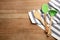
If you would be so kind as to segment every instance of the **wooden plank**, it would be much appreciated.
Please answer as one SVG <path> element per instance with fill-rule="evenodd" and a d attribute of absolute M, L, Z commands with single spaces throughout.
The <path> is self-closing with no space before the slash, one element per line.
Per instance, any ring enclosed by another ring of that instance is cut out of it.
<path fill-rule="evenodd" d="M 28 14 L 22 14 L 24 13 L 20 14 L 0 14 L 0 18 L 28 18 Z"/>
<path fill-rule="evenodd" d="M 33 11 L 31 9 L 27 10 L 28 9 L 23 9 L 19 10 L 0 10 L 0 14 L 23 14 L 21 13 L 26 14 L 30 11 Z"/>
<path fill-rule="evenodd" d="M 15 10 L 0 10 L 0 14 L 9 14 L 13 13 L 13 14 L 18 12 Z"/>
<path fill-rule="evenodd" d="M 39 0 L 37 1 L 37 0 L 12 0 L 10 1 L 10 0 L 5 0 L 6 2 L 4 2 L 4 0 L 2 0 L 2 2 L 0 2 L 0 10 L 2 10 L 2 9 L 4 10 L 5 9 L 5 10 L 11 10 L 11 9 L 14 10 L 15 9 L 15 10 L 21 10 L 21 9 L 37 9 L 40 8 L 43 3 L 48 3 L 49 0 L 45 0 L 43 1 L 43 0 Z M 8 1 L 8 2 L 7 2 Z"/>

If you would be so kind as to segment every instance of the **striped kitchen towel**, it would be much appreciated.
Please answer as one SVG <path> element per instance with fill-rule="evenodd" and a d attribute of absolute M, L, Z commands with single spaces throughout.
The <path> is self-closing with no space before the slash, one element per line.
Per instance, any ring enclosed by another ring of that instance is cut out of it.
<path fill-rule="evenodd" d="M 55 17 L 54 15 L 52 22 L 54 24 L 50 25 L 52 26 L 51 31 L 52 31 L 51 35 L 55 38 L 60 40 L 60 15 L 59 17 L 60 13 L 58 11 Z M 37 25 L 41 27 L 41 28 L 45 30 L 44 26 L 40 21 L 36 19 Z M 46 21 L 49 25 L 50 21 L 50 15 L 48 13 L 46 17 Z M 41 16 L 43 19 L 44 21 L 44 15 L 42 15 L 43 13 L 39 10 L 41 12 Z M 40 23 L 39 24 L 39 22 L 40 22 Z"/>
<path fill-rule="evenodd" d="M 59 12 L 60 10 L 60 0 L 51 0 L 48 4 L 53 7 L 57 9 Z"/>
<path fill-rule="evenodd" d="M 54 8 L 58 10 L 57 14 L 55 14 L 57 15 L 53 17 L 52 23 L 51 27 L 52 25 L 51 31 L 52 31 L 51 35 L 58 40 L 60 40 L 60 0 L 52 0 L 48 3 L 49 7 L 50 8 Z M 43 24 L 37 19 L 34 17 L 34 10 L 30 12 L 29 13 L 29 18 L 30 18 L 32 23 L 35 23 L 44 30 L 45 30 L 45 28 Z M 47 14 L 46 19 L 46 20 L 49 25 L 50 21 L 50 16 L 51 15 Z M 44 21 L 44 14 L 39 8 L 38 11 L 39 12 L 41 13 L 41 17 L 43 18 Z"/>
<path fill-rule="evenodd" d="M 60 13 L 57 13 L 55 17 L 54 15 L 52 22 L 53 22 L 51 30 L 52 31 L 51 35 L 55 38 L 60 40 L 60 15 L 59 17 Z M 30 12 L 29 11 L 29 16 L 33 24 L 34 23 L 35 23 L 44 30 L 45 30 L 45 28 L 43 24 L 37 19 L 34 17 L 34 10 Z M 48 24 L 50 23 L 50 16 L 51 15 L 47 14 L 46 18 L 48 19 L 46 19 Z M 41 13 L 41 17 L 43 18 L 44 21 L 44 15 L 39 9 L 37 10 Z"/>

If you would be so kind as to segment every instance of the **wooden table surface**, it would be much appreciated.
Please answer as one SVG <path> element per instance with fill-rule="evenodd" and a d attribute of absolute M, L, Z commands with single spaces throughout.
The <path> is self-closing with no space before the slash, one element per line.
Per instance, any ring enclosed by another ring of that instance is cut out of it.
<path fill-rule="evenodd" d="M 43 30 L 38 26 L 36 25 L 31 24 L 31 23 L 28 16 L 28 11 L 30 11 L 34 9 L 40 9 L 42 4 L 45 3 L 49 2 L 47 1 L 49 0 L 0 0 L 0 40 L 56 40 L 54 38 L 50 36 L 51 37 L 47 37 Z"/>

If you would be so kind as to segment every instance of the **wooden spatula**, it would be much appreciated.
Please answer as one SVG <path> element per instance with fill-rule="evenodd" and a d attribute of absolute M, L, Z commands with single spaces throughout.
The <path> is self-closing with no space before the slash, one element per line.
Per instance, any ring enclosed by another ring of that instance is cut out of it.
<path fill-rule="evenodd" d="M 57 12 L 57 10 L 51 10 L 49 11 L 50 17 L 50 27 L 51 29 L 52 21 L 53 16 L 55 16 Z"/>
<path fill-rule="evenodd" d="M 47 33 L 48 36 L 50 33 L 50 25 L 47 25 L 46 21 L 42 19 L 41 14 L 37 11 L 39 10 L 35 10 L 34 15 L 34 17 L 41 21 L 44 26 L 45 26 L 45 30 Z M 45 14 L 45 16 L 46 16 L 46 15 Z"/>
<path fill-rule="evenodd" d="M 39 10 L 35 10 L 34 15 L 34 17 L 41 21 L 44 26 L 44 21 L 41 16 L 41 14 L 37 11 Z"/>
<path fill-rule="evenodd" d="M 42 10 L 44 13 L 44 18 L 45 30 L 49 36 L 51 34 L 51 30 L 49 29 L 51 29 L 50 25 L 49 27 L 46 21 L 46 17 L 47 13 L 49 10 L 48 4 L 43 4 L 42 6 Z"/>

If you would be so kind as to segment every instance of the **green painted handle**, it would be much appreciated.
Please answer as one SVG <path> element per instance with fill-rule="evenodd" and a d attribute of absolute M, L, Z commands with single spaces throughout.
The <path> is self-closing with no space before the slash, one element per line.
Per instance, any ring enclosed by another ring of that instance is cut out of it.
<path fill-rule="evenodd" d="M 55 16 L 57 12 L 56 10 L 50 10 L 49 12 L 50 16 Z"/>
<path fill-rule="evenodd" d="M 43 4 L 42 7 L 42 11 L 46 14 L 47 13 L 49 8 L 48 5 L 49 4 Z"/>

